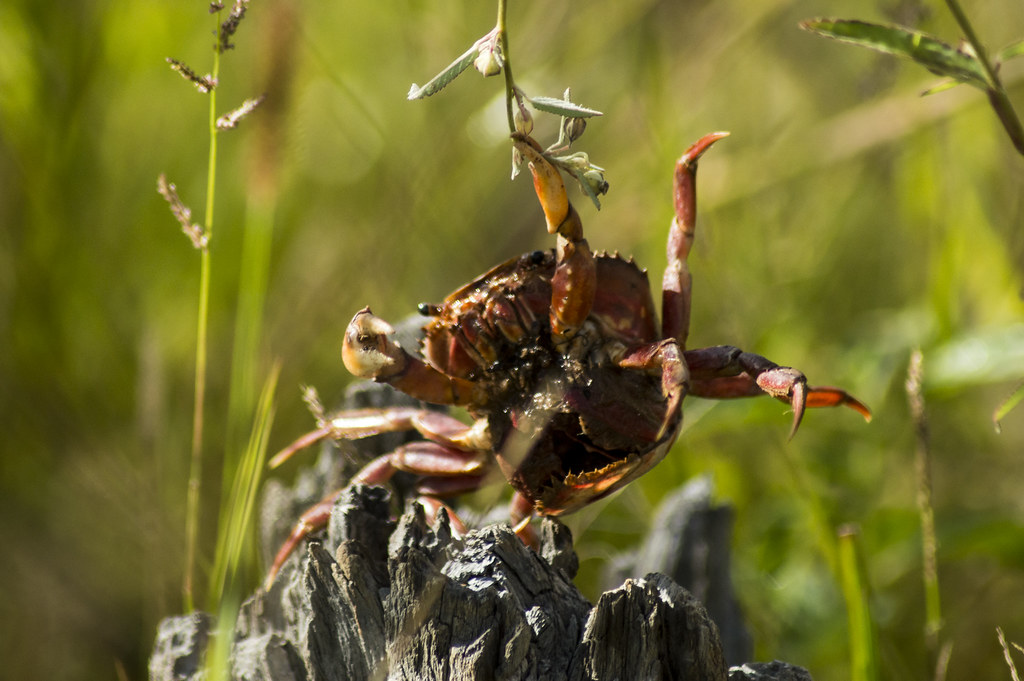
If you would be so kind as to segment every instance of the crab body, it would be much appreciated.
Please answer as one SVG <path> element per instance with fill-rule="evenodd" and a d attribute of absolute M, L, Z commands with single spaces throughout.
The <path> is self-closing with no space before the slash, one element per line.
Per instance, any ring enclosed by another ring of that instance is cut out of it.
<path fill-rule="evenodd" d="M 694 238 L 697 160 L 726 133 L 710 133 L 691 146 L 676 165 L 674 188 L 675 217 L 668 237 L 668 261 L 662 283 L 662 319 L 659 326 L 647 274 L 634 263 L 615 254 L 591 253 L 578 215 L 568 200 L 559 172 L 530 137 L 513 135 L 514 146 L 529 163 L 549 233 L 556 234 L 556 248 L 507 260 L 451 294 L 442 303 L 419 306 L 427 319 L 420 349 L 411 352 L 391 340 L 394 329 L 366 308 L 357 313 L 347 328 L 342 354 L 346 367 L 355 375 L 385 383 L 428 403 L 464 406 L 474 421 L 468 425 L 436 411 L 407 408 L 346 411 L 334 415 L 274 457 L 272 467 L 321 438 L 354 439 L 389 431 L 416 430 L 422 438 L 370 462 L 352 480 L 372 484 L 385 483 L 397 470 L 414 473 L 422 499 L 439 508 L 439 499 L 480 487 L 496 466 L 515 490 L 510 515 L 524 541 L 531 542 L 530 516 L 567 514 L 622 487 L 655 466 L 672 446 L 682 423 L 683 397 L 729 398 L 768 395 L 793 405 L 793 433 L 807 407 L 847 405 L 869 418 L 865 405 L 838 388 L 808 386 L 801 372 L 727 345 L 686 350 L 690 312 L 690 276 L 686 261 Z M 302 539 L 327 521 L 337 491 L 304 514 L 275 560 L 268 582 Z"/>
<path fill-rule="evenodd" d="M 493 453 L 510 484 L 540 513 L 555 515 L 570 512 L 624 484 L 626 474 L 649 467 L 663 456 L 676 432 L 681 414 L 671 414 L 672 428 L 664 429 L 668 402 L 662 391 L 660 375 L 618 367 L 613 360 L 627 348 L 646 345 L 658 340 L 654 304 L 646 274 L 632 262 L 615 255 L 595 254 L 596 292 L 591 311 L 569 342 L 558 343 L 548 321 L 557 256 L 554 250 L 529 253 L 501 264 L 449 296 L 442 304 L 420 306 L 429 317 L 421 352 L 426 361 L 444 374 L 471 381 L 482 388 L 480 401 L 465 405 L 473 416 L 486 420 Z"/>

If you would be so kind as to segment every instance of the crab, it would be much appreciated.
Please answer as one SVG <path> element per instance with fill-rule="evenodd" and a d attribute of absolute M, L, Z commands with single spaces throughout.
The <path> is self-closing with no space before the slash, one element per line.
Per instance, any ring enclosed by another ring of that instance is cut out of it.
<path fill-rule="evenodd" d="M 298 451 L 324 439 L 349 440 L 395 431 L 416 431 L 421 437 L 369 462 L 350 482 L 385 484 L 398 470 L 414 474 L 416 491 L 436 514 L 444 498 L 480 488 L 497 467 L 514 490 L 509 516 L 516 531 L 527 544 L 537 541 L 529 522 L 534 515 L 560 517 L 623 488 L 661 462 L 677 438 L 683 421 L 681 405 L 685 397 L 734 398 L 767 395 L 792 405 L 791 438 L 809 407 L 848 406 L 870 420 L 869 408 L 845 391 L 834 387 L 810 387 L 802 372 L 728 345 L 687 349 L 692 288 L 687 259 L 695 235 L 697 161 L 727 133 L 715 132 L 698 139 L 677 161 L 674 179 L 674 220 L 669 231 L 660 328 L 646 271 L 617 254 L 593 253 L 583 235 L 580 217 L 568 199 L 560 173 L 530 136 L 513 134 L 513 145 L 528 163 L 549 233 L 556 235 L 556 248 L 508 259 L 449 295 L 442 303 L 419 305 L 426 319 L 420 351 L 411 354 L 389 337 L 395 330 L 367 307 L 358 312 L 347 327 L 342 352 L 344 364 L 353 375 L 387 384 L 426 403 L 464 407 L 473 421 L 468 424 L 439 411 L 406 407 L 342 411 L 322 420 L 317 429 L 293 442 L 270 462 L 275 467 Z M 303 515 L 275 558 L 266 583 L 270 584 L 287 557 L 309 534 L 326 524 L 339 491 L 330 494 Z"/>

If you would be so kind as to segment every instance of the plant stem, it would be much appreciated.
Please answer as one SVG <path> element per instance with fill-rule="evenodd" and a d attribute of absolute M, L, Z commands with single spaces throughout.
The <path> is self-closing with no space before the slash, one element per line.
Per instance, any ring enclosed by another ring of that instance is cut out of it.
<path fill-rule="evenodd" d="M 208 316 L 211 278 L 210 243 L 212 235 L 215 188 L 217 144 L 216 107 L 216 88 L 209 91 L 209 130 L 210 136 L 208 166 L 206 205 L 204 223 L 205 238 L 200 253 L 200 279 L 197 330 L 194 393 L 193 429 L 187 498 L 186 519 L 186 550 L 183 587 L 183 598 L 186 611 L 191 612 L 196 608 L 193 587 L 198 538 L 198 526 L 202 472 L 202 452 L 207 361 Z M 220 51 L 215 48 L 211 79 L 216 83 L 219 71 Z M 218 11 L 215 15 L 217 23 L 217 37 L 219 45 L 221 25 Z"/>
<path fill-rule="evenodd" d="M 917 499 L 922 535 L 923 584 L 925 595 L 925 641 L 932 666 L 936 665 L 940 655 L 939 640 L 942 627 L 941 606 L 937 565 L 937 544 L 932 496 L 931 468 L 928 423 L 922 391 L 923 373 L 923 355 L 919 349 L 913 352 L 908 369 L 906 389 L 916 440 L 915 459 L 918 488 Z"/>
<path fill-rule="evenodd" d="M 989 82 L 990 87 L 994 87 L 999 82 L 994 70 L 989 62 L 983 46 L 974 31 L 972 26 L 959 4 L 958 0 L 946 0 L 947 5 L 972 48 L 984 71 Z"/>
<path fill-rule="evenodd" d="M 513 107 L 513 101 L 515 94 L 515 84 L 510 64 L 508 41 L 506 26 L 507 0 L 498 0 L 498 10 L 496 26 L 503 64 L 503 71 L 506 89 L 506 111 L 510 134 L 516 131 Z"/>
<path fill-rule="evenodd" d="M 991 105 L 1002 123 L 1014 146 L 1020 154 L 1024 155 L 1024 129 L 1002 84 L 970 22 L 960 6 L 958 0 L 946 0 L 947 5 L 972 48 L 976 57 L 985 73 L 988 84 L 987 92 Z"/>

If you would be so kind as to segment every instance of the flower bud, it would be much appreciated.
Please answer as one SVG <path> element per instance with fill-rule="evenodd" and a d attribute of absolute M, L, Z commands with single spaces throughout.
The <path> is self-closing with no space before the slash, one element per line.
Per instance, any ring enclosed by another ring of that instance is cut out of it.
<path fill-rule="evenodd" d="M 575 152 L 575 153 L 560 157 L 557 159 L 567 170 L 581 173 L 585 173 L 591 166 L 589 155 L 585 152 Z"/>
<path fill-rule="evenodd" d="M 487 77 L 496 75 L 501 72 L 501 62 L 496 52 L 494 43 L 486 43 L 480 47 L 478 55 L 474 61 L 474 66 L 483 76 Z"/>
<path fill-rule="evenodd" d="M 579 139 L 582 135 L 587 125 L 587 121 L 583 118 L 564 118 L 563 128 L 566 139 L 571 143 Z"/>
<path fill-rule="evenodd" d="M 514 115 L 514 123 L 516 131 L 523 135 L 530 135 L 534 126 L 532 115 L 523 102 L 517 99 Z"/>
<path fill-rule="evenodd" d="M 513 147 L 512 152 L 512 166 L 511 179 L 515 180 L 520 171 L 524 159 L 522 154 L 517 147 Z"/>
<path fill-rule="evenodd" d="M 607 193 L 609 188 L 609 183 L 606 181 L 602 171 L 593 168 L 583 173 L 583 179 L 594 194 L 599 195 L 603 195 Z"/>

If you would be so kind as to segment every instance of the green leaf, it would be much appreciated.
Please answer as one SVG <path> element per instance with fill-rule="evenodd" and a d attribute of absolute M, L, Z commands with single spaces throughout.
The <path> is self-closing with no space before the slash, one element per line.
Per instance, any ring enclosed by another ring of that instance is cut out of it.
<path fill-rule="evenodd" d="M 900 26 L 885 25 L 855 20 L 815 19 L 801 22 L 800 27 L 824 36 L 864 47 L 888 54 L 909 58 L 936 74 L 974 85 L 987 91 L 989 84 L 979 60 L 973 55 L 957 49 L 930 35 Z"/>
<path fill-rule="evenodd" d="M 413 83 L 407 96 L 409 100 L 421 99 L 432 95 L 440 91 L 450 83 L 473 63 L 479 53 L 479 44 L 475 43 L 472 47 L 441 72 L 422 86 Z"/>
<path fill-rule="evenodd" d="M 993 421 L 997 432 L 999 432 L 1002 419 L 1024 399 L 1024 382 L 1021 382 L 1014 391 L 993 414 Z"/>
<path fill-rule="evenodd" d="M 954 88 L 961 84 L 960 82 L 953 80 L 945 80 L 927 89 L 921 93 L 922 96 L 926 96 L 935 94 Z"/>
<path fill-rule="evenodd" d="M 571 118 L 586 118 L 603 115 L 601 112 L 578 105 L 564 99 L 560 99 L 548 97 L 535 97 L 528 98 L 532 106 L 538 110 Z"/>
<path fill-rule="evenodd" d="M 1003 63 L 1013 58 L 1024 55 L 1024 40 L 1021 40 L 1005 47 L 999 52 L 996 58 L 997 63 Z"/>

